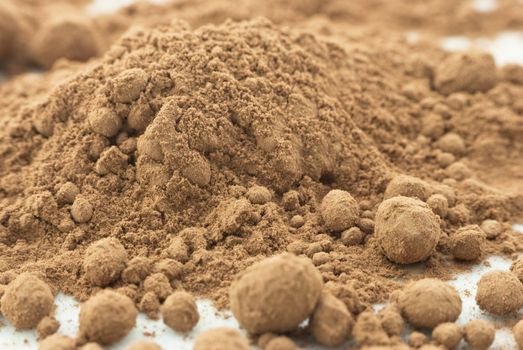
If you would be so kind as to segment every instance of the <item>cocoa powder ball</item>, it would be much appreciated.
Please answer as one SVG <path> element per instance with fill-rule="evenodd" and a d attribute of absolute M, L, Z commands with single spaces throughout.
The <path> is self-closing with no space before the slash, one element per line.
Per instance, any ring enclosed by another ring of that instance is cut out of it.
<path fill-rule="evenodd" d="M 445 152 L 450 153 L 454 155 L 460 155 L 464 153 L 466 149 L 465 143 L 460 135 L 451 132 L 444 135 L 436 142 L 436 146 L 441 150 Z"/>
<path fill-rule="evenodd" d="M 137 341 L 132 344 L 125 349 L 126 350 L 162 350 L 162 348 L 158 345 L 154 343 L 146 341 Z"/>
<path fill-rule="evenodd" d="M 226 328 L 215 328 L 217 329 L 212 329 L 199 334 L 196 338 L 194 343 L 193 350 L 250 350 L 250 348 L 248 340 L 240 334 L 240 332 L 234 329 Z"/>
<path fill-rule="evenodd" d="M 477 259 L 482 255 L 483 246 L 485 243 L 485 235 L 477 225 L 470 225 L 461 228 L 451 235 L 449 241 L 449 249 L 451 254 L 457 259 L 467 261 L 472 261 Z"/>
<path fill-rule="evenodd" d="M 172 294 L 166 299 L 160 310 L 165 324 L 176 331 L 184 333 L 190 331 L 195 327 L 199 320 L 199 314 L 195 299 L 192 295 L 186 292 L 180 291 Z"/>
<path fill-rule="evenodd" d="M 490 323 L 484 320 L 477 319 L 471 321 L 464 326 L 464 337 L 466 341 L 473 349 L 480 350 L 484 350 L 488 349 L 493 342 L 495 338 L 495 330 L 494 326 Z"/>
<path fill-rule="evenodd" d="M 396 306 L 390 305 L 379 311 L 378 316 L 382 327 L 389 336 L 400 336 L 405 326 L 405 324 L 399 309 Z"/>
<path fill-rule="evenodd" d="M 76 198 L 73 203 L 71 209 L 71 215 L 76 223 L 86 223 L 90 221 L 92 217 L 93 213 L 93 207 L 87 199 L 83 198 Z"/>
<path fill-rule="evenodd" d="M 309 317 L 317 303 L 323 286 L 322 275 L 309 259 L 287 253 L 266 259 L 254 264 L 243 272 L 231 286 L 230 293 L 230 303 L 232 312 L 242 327 L 252 334 L 259 334 L 269 332 L 285 333 L 297 329 L 300 323 Z"/>
<path fill-rule="evenodd" d="M 422 328 L 433 328 L 441 323 L 448 322 L 453 322 L 459 317 L 462 307 L 462 303 L 459 295 L 453 287 L 441 280 L 426 278 L 412 283 L 405 287 L 404 291 L 399 297 L 399 305 L 403 315 L 409 323 L 415 327 Z"/>
<path fill-rule="evenodd" d="M 501 223 L 500 223 L 496 220 L 484 220 L 481 224 L 481 228 L 486 235 L 487 239 L 494 239 L 500 235 L 503 230 Z"/>
<path fill-rule="evenodd" d="M 513 334 L 514 337 L 519 350 L 522 350 L 523 348 L 523 320 L 520 320 L 513 328 L 512 330 Z"/>
<path fill-rule="evenodd" d="M 433 252 L 439 240 L 441 234 L 439 221 L 440 220 L 425 203 L 417 199 L 402 196 L 398 196 L 386 200 L 381 203 L 376 213 L 375 226 L 375 234 L 384 253 L 387 258 L 396 263 L 405 264 L 415 263 L 427 259 Z"/>
<path fill-rule="evenodd" d="M 122 121 L 120 117 L 111 109 L 106 107 L 103 107 L 92 110 L 89 115 L 88 118 L 89 125 L 92 131 L 105 137 L 110 138 L 116 136 L 120 130 L 122 126 Z M 138 140 L 138 148 L 140 151 L 140 143 Z"/>
<path fill-rule="evenodd" d="M 354 321 L 352 316 L 343 302 L 328 292 L 323 291 L 309 321 L 309 330 L 318 343 L 327 346 L 336 346 L 342 344 L 348 337 L 351 334 Z"/>
<path fill-rule="evenodd" d="M 272 199 L 272 195 L 271 193 L 266 187 L 262 186 L 255 185 L 250 188 L 249 189 L 246 194 L 247 200 L 248 198 L 250 202 L 254 204 L 264 204 L 268 202 Z"/>
<path fill-rule="evenodd" d="M 63 58 L 75 61 L 86 61 L 91 58 L 97 56 L 99 51 L 99 44 L 95 33 L 91 25 L 82 19 L 73 16 L 67 18 L 63 17 L 57 20 L 53 20 L 44 24 L 38 31 L 32 42 L 32 54 L 34 61 L 44 68 L 50 68 L 58 59 Z"/>
<path fill-rule="evenodd" d="M 64 335 L 54 334 L 41 341 L 39 344 L 39 350 L 76 350 L 76 345 L 75 340 Z"/>
<path fill-rule="evenodd" d="M 35 328 L 42 319 L 50 314 L 54 306 L 54 297 L 50 288 L 47 284 L 32 274 L 26 273 L 22 273 L 7 286 L 0 302 L 2 315 L 18 330 Z"/>
<path fill-rule="evenodd" d="M 461 327 L 455 323 L 446 322 L 440 324 L 433 329 L 432 336 L 433 339 L 436 343 L 444 346 L 448 349 L 453 349 L 458 346 L 463 336 L 463 332 Z"/>
<path fill-rule="evenodd" d="M 86 277 L 91 284 L 102 287 L 106 286 L 119 279 L 122 272 L 125 268 L 127 263 L 127 252 L 121 243 L 115 238 L 110 237 L 102 239 L 90 245 L 87 249 L 84 257 L 83 266 Z"/>
<path fill-rule="evenodd" d="M 293 340 L 285 336 L 277 336 L 270 340 L 264 348 L 264 350 L 299 350 L 298 346 L 295 344 Z"/>
<path fill-rule="evenodd" d="M 351 227 L 357 223 L 359 216 L 359 208 L 356 201 L 348 192 L 341 190 L 331 190 L 322 200 L 320 209 L 323 220 L 328 228 L 333 231 L 342 231 Z"/>
<path fill-rule="evenodd" d="M 126 296 L 110 290 L 103 290 L 90 298 L 84 303 L 81 306 L 79 318 L 79 330 L 81 337 L 87 340 L 103 344 L 111 344 L 125 337 L 135 326 L 138 313 L 132 300 Z"/>
<path fill-rule="evenodd" d="M 483 275 L 477 285 L 476 301 L 481 309 L 496 315 L 505 315 L 515 312 L 523 306 L 523 285 L 513 273 L 504 271 L 493 271 Z"/>
<path fill-rule="evenodd" d="M 427 200 L 430 194 L 430 189 L 428 184 L 424 181 L 418 178 L 412 176 L 404 175 L 397 175 L 390 181 L 385 191 L 384 199 L 388 199 L 397 196 L 401 196 L 408 197 L 417 198 L 423 201 Z"/>
<path fill-rule="evenodd" d="M 53 317 L 49 316 L 45 316 L 38 324 L 36 329 L 37 333 L 39 339 L 44 339 L 49 336 L 56 333 L 60 327 L 60 323 Z"/>

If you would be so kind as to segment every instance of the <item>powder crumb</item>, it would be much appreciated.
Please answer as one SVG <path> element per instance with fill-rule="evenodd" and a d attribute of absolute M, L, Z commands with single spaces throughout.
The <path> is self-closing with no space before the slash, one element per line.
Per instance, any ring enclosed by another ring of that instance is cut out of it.
<path fill-rule="evenodd" d="M 57 202 L 60 204 L 71 204 L 73 203 L 80 192 L 78 188 L 74 183 L 70 182 L 66 182 L 66 183 L 62 185 L 56 194 Z"/>
<path fill-rule="evenodd" d="M 102 107 L 94 110 L 90 113 L 88 120 L 92 131 L 105 137 L 110 138 L 116 136 L 120 130 L 122 126 L 122 121 L 120 117 L 111 109 L 106 107 Z"/>
<path fill-rule="evenodd" d="M 433 212 L 441 218 L 446 218 L 448 212 L 449 206 L 447 198 L 444 195 L 440 194 L 432 194 L 427 200 L 427 205 L 431 208 Z"/>
<path fill-rule="evenodd" d="M 478 319 L 468 322 L 464 327 L 464 337 L 466 342 L 473 348 L 479 350 L 487 350 L 494 341 L 495 337 L 495 329 L 493 325 L 487 321 Z"/>
<path fill-rule="evenodd" d="M 246 196 L 252 204 L 264 204 L 268 202 L 272 199 L 272 195 L 271 193 L 266 187 L 262 186 L 255 185 L 248 189 Z"/>
<path fill-rule="evenodd" d="M 126 283 L 130 283 L 138 285 L 152 272 L 152 264 L 149 258 L 141 256 L 137 256 L 129 261 L 126 268 L 122 272 L 121 276 L 123 281 Z"/>
<path fill-rule="evenodd" d="M 93 207 L 90 202 L 86 199 L 81 197 L 75 199 L 71 207 L 71 215 L 76 223 L 86 223 L 90 221 L 93 215 Z"/>
<path fill-rule="evenodd" d="M 141 93 L 145 88 L 149 78 L 147 73 L 142 69 L 138 68 L 134 68 L 123 71 L 109 82 L 108 88 L 111 92 L 111 97 L 114 102 L 121 103 L 130 103 L 138 99 Z"/>
<path fill-rule="evenodd" d="M 514 336 L 515 340 L 519 350 L 523 349 L 523 320 L 521 320 L 516 323 L 516 325 L 512 328 L 512 332 Z"/>
<path fill-rule="evenodd" d="M 159 299 L 157 295 L 153 292 L 146 292 L 143 296 L 139 304 L 139 310 L 147 315 L 151 319 L 158 319 L 160 315 L 158 315 L 160 308 L 161 304 Z"/>
<path fill-rule="evenodd" d="M 356 224 L 359 216 L 359 208 L 356 201 L 348 192 L 341 190 L 331 190 L 322 200 L 320 209 L 323 220 L 328 228 L 333 231 L 342 231 L 347 229 Z"/>
<path fill-rule="evenodd" d="M 504 315 L 512 313 L 520 309 L 523 305 L 523 285 L 513 273 L 505 271 L 493 271 L 487 273 L 482 276 L 477 285 L 476 301 L 481 309 L 496 315 Z"/>
<path fill-rule="evenodd" d="M 290 220 L 290 226 L 294 228 L 298 228 L 302 227 L 305 223 L 305 220 L 303 216 L 299 215 L 294 215 Z"/>
<path fill-rule="evenodd" d="M 448 349 L 453 349 L 457 347 L 461 340 L 463 336 L 463 331 L 461 327 L 456 323 L 446 322 L 447 323 L 442 323 L 435 327 L 432 332 L 432 338 L 436 343 L 444 346 Z"/>
<path fill-rule="evenodd" d="M 418 178 L 412 176 L 404 175 L 397 175 L 388 184 L 384 195 L 384 199 L 387 199 L 398 196 L 417 198 L 425 202 L 429 196 L 430 190 L 428 184 L 424 181 Z"/>
<path fill-rule="evenodd" d="M 325 284 L 325 290 L 332 294 L 344 303 L 351 314 L 356 315 L 362 312 L 365 308 L 365 306 L 360 299 L 359 295 L 356 291 L 351 285 L 338 283 L 330 281 Z"/>
<path fill-rule="evenodd" d="M 114 282 L 120 278 L 122 272 L 125 268 L 127 263 L 127 252 L 119 240 L 110 237 L 99 240 L 90 245 L 85 252 L 83 266 L 87 280 L 93 285 L 103 287 L 108 285 Z"/>
<path fill-rule="evenodd" d="M 487 238 L 487 239 L 491 240 L 496 238 L 501 234 L 503 230 L 502 226 L 500 222 L 496 220 L 492 220 L 488 219 L 490 220 L 484 220 L 481 224 L 481 228 L 485 234 Z"/>
<path fill-rule="evenodd" d="M 412 283 L 406 286 L 399 298 L 399 305 L 404 316 L 409 323 L 415 327 L 432 329 L 441 323 L 448 322 L 454 322 L 460 315 L 462 308 L 462 303 L 459 295 L 453 287 L 440 280 L 427 278 Z"/>
<path fill-rule="evenodd" d="M 54 307 L 54 297 L 49 286 L 44 282 L 32 274 L 24 273 L 16 277 L 12 282 L 8 284 L 2 297 L 0 304 L 2 315 L 18 330 L 35 328 L 44 317 L 49 315 Z"/>
<path fill-rule="evenodd" d="M 131 329 L 135 327 L 138 312 L 136 309 L 132 300 L 125 296 L 110 290 L 102 290 L 81 305 L 79 319 L 79 337 L 88 341 L 93 341 L 102 344 L 111 344 L 121 339 L 127 335 Z"/>
<path fill-rule="evenodd" d="M 165 324 L 177 332 L 185 333 L 190 331 L 195 327 L 198 322 L 200 317 L 199 314 L 195 299 L 190 293 L 179 291 L 170 295 L 165 301 L 160 310 Z"/>
<path fill-rule="evenodd" d="M 263 349 L 266 350 L 300 350 L 300 348 L 295 344 L 293 340 L 288 337 L 284 336 L 277 336 L 270 340 L 267 344 Z"/>
<path fill-rule="evenodd" d="M 382 309 L 378 313 L 378 318 L 380 319 L 381 325 L 384 330 L 390 337 L 395 336 L 400 336 L 405 327 L 405 323 L 402 317 L 399 309 L 394 305 L 389 305 Z"/>
<path fill-rule="evenodd" d="M 49 316 L 45 316 L 38 324 L 36 329 L 37 333 L 39 339 L 44 339 L 49 336 L 56 333 L 60 327 L 60 323 L 53 317 Z"/>
<path fill-rule="evenodd" d="M 470 261 L 477 260 L 481 255 L 483 251 L 483 247 L 485 244 L 485 235 L 477 225 L 470 225 L 461 228 L 451 235 L 449 241 L 449 250 L 453 257 L 459 260 Z"/>
<path fill-rule="evenodd" d="M 75 340 L 66 336 L 58 334 L 54 334 L 39 342 L 39 350 L 76 350 L 76 345 Z"/>
<path fill-rule="evenodd" d="M 385 331 L 382 327 L 379 318 L 371 311 L 365 311 L 360 313 L 356 320 L 353 330 L 353 335 L 359 345 L 364 346 L 389 345 L 390 341 Z"/>
<path fill-rule="evenodd" d="M 248 340 L 240 334 L 237 330 L 228 328 L 216 328 L 201 333 L 197 336 L 194 343 L 193 350 L 249 350 L 250 348 Z"/>
<path fill-rule="evenodd" d="M 337 298 L 328 292 L 323 292 L 320 297 L 309 321 L 309 330 L 318 343 L 327 346 L 337 346 L 343 343 L 351 333 L 354 321 L 345 304 Z"/>
<path fill-rule="evenodd" d="M 269 332 L 275 332 L 280 333 L 292 331 L 298 328 L 299 324 L 310 316 L 319 299 L 323 285 L 321 274 L 309 259 L 289 254 L 284 254 L 263 260 L 253 265 L 239 275 L 230 287 L 230 303 L 232 312 L 242 327 L 252 334 L 259 334 Z"/>
<path fill-rule="evenodd" d="M 340 238 L 341 242 L 347 246 L 352 246 L 362 244 L 364 240 L 366 235 L 365 234 L 360 228 L 356 227 L 351 227 L 351 228 L 342 232 Z"/>
<path fill-rule="evenodd" d="M 158 345 L 154 343 L 146 341 L 137 341 L 125 348 L 125 350 L 162 350 L 162 348 Z"/>
<path fill-rule="evenodd" d="M 410 333 L 407 341 L 409 346 L 415 348 L 419 348 L 428 343 L 428 337 L 423 333 L 416 331 L 414 331 Z"/>
<path fill-rule="evenodd" d="M 450 132 L 442 136 L 435 144 L 441 151 L 449 153 L 455 156 L 459 156 L 465 153 L 466 149 L 466 146 L 461 136 L 455 133 Z"/>
<path fill-rule="evenodd" d="M 173 289 L 168 278 L 164 274 L 160 273 L 154 273 L 146 278 L 143 284 L 143 288 L 145 292 L 152 292 L 156 294 L 160 300 L 160 301 L 164 301 L 173 291 Z"/>

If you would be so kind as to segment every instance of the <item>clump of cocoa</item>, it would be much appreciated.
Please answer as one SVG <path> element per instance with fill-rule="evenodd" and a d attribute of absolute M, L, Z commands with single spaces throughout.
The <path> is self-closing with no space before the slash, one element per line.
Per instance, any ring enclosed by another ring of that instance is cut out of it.
<path fill-rule="evenodd" d="M 200 333 L 196 338 L 194 343 L 193 350 L 207 350 L 211 349 L 214 350 L 249 350 L 250 348 L 248 340 L 240 334 L 237 330 L 229 328 L 216 328 Z"/>
<path fill-rule="evenodd" d="M 450 236 L 449 243 L 449 249 L 451 254 L 457 259 L 467 261 L 477 260 L 481 256 L 485 242 L 485 235 L 477 225 L 469 225 L 459 229 Z"/>
<path fill-rule="evenodd" d="M 424 345 L 428 343 L 428 337 L 423 333 L 416 331 L 414 331 L 409 334 L 407 342 L 410 347 L 415 348 L 420 348 Z"/>
<path fill-rule="evenodd" d="M 479 350 L 484 350 L 488 349 L 493 342 L 495 338 L 495 329 L 493 325 L 487 321 L 478 319 L 468 322 L 464 327 L 464 337 L 467 343 L 473 348 Z"/>
<path fill-rule="evenodd" d="M 194 298 L 190 293 L 179 291 L 172 294 L 167 298 L 162 306 L 161 305 L 160 311 L 162 315 L 164 323 L 176 331 L 185 333 L 190 331 L 195 327 L 199 320 L 199 315 L 197 306 Z"/>
<path fill-rule="evenodd" d="M 380 320 L 382 327 L 385 331 L 390 337 L 395 336 L 400 336 L 405 326 L 405 323 L 399 309 L 394 305 L 389 305 L 379 311 L 378 316 Z"/>
<path fill-rule="evenodd" d="M 39 350 L 76 350 L 76 344 L 75 340 L 66 336 L 58 334 L 54 334 L 42 340 L 39 344 Z"/>
<path fill-rule="evenodd" d="M 256 263 L 243 272 L 231 286 L 230 293 L 230 303 L 232 312 L 242 327 L 252 334 L 259 334 L 267 332 L 276 332 L 281 333 L 296 330 L 300 323 L 310 316 L 319 299 L 323 285 L 321 274 L 309 259 L 289 254 L 283 254 Z"/>
<path fill-rule="evenodd" d="M 458 324 L 450 322 L 446 322 L 438 325 L 433 329 L 432 334 L 432 338 L 436 343 L 444 346 L 448 349 L 453 349 L 457 347 L 461 340 L 463 336 L 463 330 Z"/>
<path fill-rule="evenodd" d="M 323 291 L 311 316 L 309 323 L 309 330 L 316 340 L 319 343 L 326 346 L 336 346 L 342 344 L 349 336 L 351 334 L 354 321 L 345 304 L 337 298 L 328 292 Z"/>
<path fill-rule="evenodd" d="M 56 333 L 60 327 L 60 323 L 53 317 L 49 316 L 45 316 L 38 324 L 36 329 L 37 333 L 39 339 L 44 339 L 49 336 Z"/>
<path fill-rule="evenodd" d="M 505 271 L 493 271 L 483 275 L 477 285 L 476 302 L 482 310 L 498 315 L 504 315 L 512 313 L 520 309 L 523 305 L 523 285 L 513 273 Z"/>
<path fill-rule="evenodd" d="M 387 334 L 383 328 L 379 319 L 374 313 L 375 312 L 369 310 L 363 312 L 359 314 L 354 325 L 353 331 L 353 335 L 358 344 L 362 346 L 376 346 L 387 345 L 391 342 Z"/>
<path fill-rule="evenodd" d="M 125 348 L 127 349 L 124 350 L 162 350 L 162 348 L 158 345 L 152 342 L 146 341 L 137 341 Z"/>
<path fill-rule="evenodd" d="M 339 190 L 332 190 L 326 194 L 321 203 L 321 208 L 320 208 L 322 217 L 327 227 L 333 231 L 342 231 L 347 229 L 356 224 L 359 216 L 359 209 L 356 201 L 347 191 Z"/>
<path fill-rule="evenodd" d="M 284 336 L 276 336 L 267 342 L 266 346 L 262 349 L 267 350 L 300 350 L 300 348 L 295 344 L 293 340 L 288 337 Z"/>
<path fill-rule="evenodd" d="M 96 242 L 89 246 L 85 253 L 83 266 L 87 280 L 92 284 L 98 286 L 103 287 L 108 285 L 119 279 L 123 270 L 125 269 L 127 262 L 127 252 L 121 243 L 116 238 L 105 238 Z"/>
<path fill-rule="evenodd" d="M 417 198 L 425 202 L 429 196 L 431 191 L 428 184 L 424 181 L 418 178 L 412 176 L 406 175 L 397 175 L 390 181 L 387 187 L 384 195 L 384 199 L 387 199 L 398 196 Z"/>

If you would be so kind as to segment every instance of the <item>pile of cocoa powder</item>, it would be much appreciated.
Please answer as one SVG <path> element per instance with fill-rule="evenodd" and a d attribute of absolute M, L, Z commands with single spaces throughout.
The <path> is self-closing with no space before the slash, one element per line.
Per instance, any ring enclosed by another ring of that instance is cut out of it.
<path fill-rule="evenodd" d="M 57 331 L 52 315 L 52 293 L 64 292 L 86 302 L 77 342 L 112 343 L 134 326 L 135 308 L 184 332 L 198 322 L 190 298 L 174 295 L 181 290 L 213 300 L 219 308 L 232 307 L 241 325 L 253 334 L 290 332 L 310 316 L 310 332 L 320 344 L 330 345 L 354 336 L 360 345 L 398 345 L 398 324 L 406 321 L 418 328 L 433 328 L 456 320 L 462 303 L 438 304 L 445 312 L 428 325 L 417 322 L 416 315 L 433 314 L 424 307 L 449 291 L 443 281 L 496 253 L 516 259 L 523 246 L 521 236 L 511 231 L 511 224 L 523 221 L 523 139 L 523 68 L 516 66 L 496 67 L 491 56 L 481 52 L 449 53 L 440 49 L 436 41 L 406 42 L 404 30 L 424 30 L 429 37 L 455 31 L 481 35 L 501 29 L 522 29 L 516 3 L 502 2 L 495 12 L 476 14 L 470 9 L 458 11 L 448 2 L 420 2 L 413 11 L 399 11 L 405 2 L 275 1 L 208 2 L 204 1 L 175 1 L 164 5 L 134 4 L 116 14 L 88 18 L 82 12 L 82 1 L 72 3 L 31 1 L 1 5 L 0 14 L 16 24 L 0 27 L 0 38 L 9 38 L 0 49 L 0 60 L 13 74 L 36 64 L 47 71 L 15 75 L 0 85 L 0 290 L 8 291 L 1 300 L 2 314 L 18 328 L 38 328 L 45 336 Z M 310 259 L 302 272 L 289 270 L 282 281 L 274 281 L 276 299 L 258 305 L 263 295 L 228 294 L 233 279 L 255 263 L 285 252 Z M 512 313 L 523 304 L 523 281 L 517 261 L 503 288 L 486 280 L 478 288 L 478 305 L 494 315 Z M 435 296 L 428 294 L 418 308 L 409 298 L 408 280 L 431 277 L 419 290 L 443 290 Z M 485 325 L 472 324 L 468 331 L 446 326 L 433 334 L 433 339 L 443 345 L 443 335 L 460 333 L 471 344 L 473 331 Z M 271 314 L 266 303 L 285 314 L 252 323 L 245 309 Z M 310 290 L 294 308 L 285 308 L 287 291 Z M 38 308 L 26 308 L 16 302 L 27 287 Z M 390 308 L 379 314 L 371 313 L 371 304 L 391 300 Z M 329 315 L 339 314 L 346 327 L 337 333 Z M 404 265 L 421 262 L 424 273 L 413 276 Z M 322 277 L 297 288 L 301 274 Z M 104 305 L 120 305 L 125 314 L 114 317 Z M 226 343 L 237 334 L 214 335 Z M 104 329 L 122 331 L 113 338 L 106 336 Z M 413 334 L 411 346 L 427 342 Z M 184 322 L 173 319 L 180 311 L 188 315 Z M 265 336 L 266 343 L 291 341 Z M 65 342 L 70 340 L 54 336 L 47 342 Z M 47 14 L 40 19 L 34 16 L 36 10 Z"/>

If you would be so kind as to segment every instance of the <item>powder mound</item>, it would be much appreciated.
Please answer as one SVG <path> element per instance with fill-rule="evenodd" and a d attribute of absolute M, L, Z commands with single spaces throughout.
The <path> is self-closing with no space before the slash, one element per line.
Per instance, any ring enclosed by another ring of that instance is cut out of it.
<path fill-rule="evenodd" d="M 432 332 L 432 337 L 435 342 L 444 346 L 448 349 L 454 349 L 460 342 L 463 336 L 463 331 L 460 326 L 455 323 L 448 322 L 442 323 L 435 327 Z"/>
<path fill-rule="evenodd" d="M 493 58 L 490 54 L 471 52 L 455 53 L 451 54 L 439 64 L 435 71 L 435 79 L 434 83 L 437 90 L 443 94 L 449 94 L 463 91 L 471 93 L 480 92 L 484 92 L 494 87 L 497 81 L 497 76 L 495 63 Z"/>
<path fill-rule="evenodd" d="M 484 350 L 488 349 L 493 342 L 495 338 L 495 327 L 490 323 L 484 320 L 477 319 L 471 321 L 464 326 L 464 337 L 467 343 L 473 348 L 479 350 Z"/>
<path fill-rule="evenodd" d="M 230 293 L 230 303 L 232 312 L 242 327 L 252 334 L 259 334 L 267 332 L 275 332 L 282 333 L 295 330 L 301 322 L 309 317 L 317 303 L 323 286 L 323 282 L 321 274 L 309 259 L 289 254 L 283 254 L 256 263 L 243 272 L 231 286 Z"/>
<path fill-rule="evenodd" d="M 357 222 L 359 215 L 359 209 L 356 201 L 348 192 L 341 190 L 331 190 L 323 199 L 321 203 L 321 208 L 320 208 L 322 217 L 327 227 L 334 231 L 342 231 L 351 227 Z"/>
<path fill-rule="evenodd" d="M 406 286 L 399 298 L 399 305 L 403 314 L 407 321 L 415 327 L 424 328 L 433 328 L 441 323 L 448 322 L 454 322 L 459 316 L 461 312 L 462 306 L 461 300 L 456 290 L 451 286 L 440 280 L 427 278 L 412 283 Z"/>
<path fill-rule="evenodd" d="M 345 304 L 337 298 L 328 292 L 323 291 L 309 321 L 309 330 L 316 340 L 319 343 L 326 346 L 336 346 L 342 344 L 349 336 L 351 334 L 354 321 Z"/>
<path fill-rule="evenodd" d="M 167 298 L 162 306 L 161 305 L 160 311 L 162 315 L 164 323 L 176 331 L 181 332 L 189 332 L 195 327 L 199 320 L 199 315 L 196 303 L 194 297 L 188 293 L 181 291 L 172 294 Z"/>
<path fill-rule="evenodd" d="M 519 320 L 513 328 L 512 331 L 513 334 L 517 345 L 519 350 L 523 349 L 523 320 Z"/>
<path fill-rule="evenodd" d="M 79 320 L 79 329 L 80 337 L 88 341 L 97 342 L 101 344 L 111 344 L 125 337 L 129 332 L 135 326 L 138 313 L 132 300 L 125 296 L 116 292 L 108 290 L 102 290 L 81 305 Z"/>
<path fill-rule="evenodd" d="M 84 258 L 83 265 L 86 277 L 91 284 L 102 287 L 106 286 L 119 279 L 122 272 L 126 266 L 127 260 L 127 252 L 121 243 L 116 238 L 104 238 L 94 243 L 87 248 Z"/>
<path fill-rule="evenodd" d="M 483 275 L 477 285 L 476 301 L 481 309 L 497 315 L 505 315 L 515 312 L 523 306 L 523 285 L 513 273 L 504 271 L 493 271 Z"/>
<path fill-rule="evenodd" d="M 240 334 L 237 330 L 228 328 L 215 328 L 217 329 L 212 329 L 199 334 L 196 338 L 194 343 L 193 350 L 249 350 L 250 348 L 248 340 Z"/>
<path fill-rule="evenodd" d="M 397 175 L 388 184 L 384 195 L 384 199 L 388 199 L 396 196 L 400 196 L 417 198 L 423 201 L 426 201 L 430 194 L 430 189 L 428 184 L 424 181 L 418 178 L 412 176 L 406 175 Z"/>
<path fill-rule="evenodd" d="M 459 229 L 450 236 L 449 247 L 450 252 L 456 259 L 468 261 L 472 261 L 477 259 L 481 256 L 485 242 L 485 235 L 477 225 L 469 225 Z"/>
<path fill-rule="evenodd" d="M 408 264 L 418 262 L 427 259 L 433 252 L 439 240 L 441 233 L 439 223 L 439 219 L 425 203 L 417 199 L 399 196 L 385 200 L 381 203 L 376 213 L 375 228 L 375 232 L 383 252 L 391 261 L 402 264 Z"/>
<path fill-rule="evenodd" d="M 54 334 L 41 341 L 39 344 L 39 350 L 76 350 L 76 345 L 75 340 L 66 336 L 58 334 Z"/>
<path fill-rule="evenodd" d="M 138 341 L 125 348 L 125 350 L 162 350 L 162 348 L 158 345 L 154 343 L 146 341 Z"/>
<path fill-rule="evenodd" d="M 0 303 L 1 311 L 4 317 L 18 329 L 28 329 L 35 328 L 42 319 L 50 314 L 54 306 L 54 297 L 49 286 L 38 278 L 28 273 L 24 273 L 15 278 L 6 288 Z"/>

